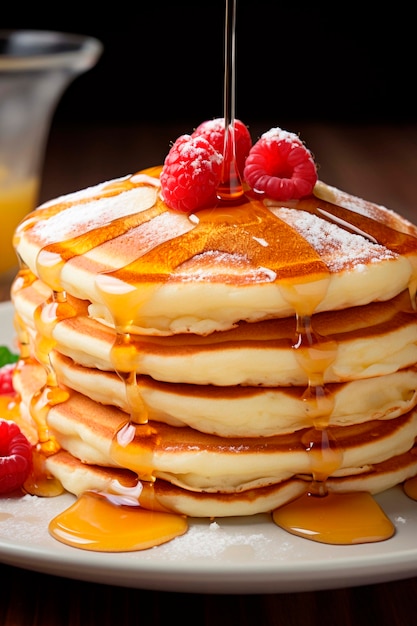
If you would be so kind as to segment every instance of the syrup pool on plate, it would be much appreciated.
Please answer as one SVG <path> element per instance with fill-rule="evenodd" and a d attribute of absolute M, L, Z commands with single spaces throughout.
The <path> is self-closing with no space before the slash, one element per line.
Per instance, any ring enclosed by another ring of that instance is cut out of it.
<path fill-rule="evenodd" d="M 175 514 L 149 510 L 141 507 L 137 504 L 132 506 L 116 503 L 110 499 L 109 495 L 86 491 L 78 498 L 74 504 L 51 521 L 49 525 L 49 530 L 53 537 L 66 544 L 86 550 L 120 552 L 142 550 L 159 545 L 185 533 L 189 527 L 186 517 Z"/>
<path fill-rule="evenodd" d="M 273 520 L 280 527 L 292 534 L 322 543 L 347 545 L 351 544 L 375 542 L 386 540 L 393 536 L 395 532 L 395 527 L 369 493 L 359 492 L 342 494 L 328 493 L 324 496 L 308 492 L 303 496 L 273 511 Z"/>
<path fill-rule="evenodd" d="M 408 497 L 412 499 L 413 500 L 417 501 L 417 477 L 415 477 L 408 479 L 404 484 L 404 491 Z"/>

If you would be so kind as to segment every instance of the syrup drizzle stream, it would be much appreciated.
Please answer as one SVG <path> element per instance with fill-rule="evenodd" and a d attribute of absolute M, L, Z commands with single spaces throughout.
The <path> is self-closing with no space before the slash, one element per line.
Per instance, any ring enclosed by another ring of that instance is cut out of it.
<path fill-rule="evenodd" d="M 217 197 L 222 201 L 239 200 L 243 195 L 243 188 L 236 164 L 236 146 L 234 122 L 235 124 L 236 63 L 235 59 L 236 47 L 235 39 L 236 35 L 236 0 L 226 0 L 225 31 L 225 52 L 224 75 L 224 110 L 225 130 L 224 139 L 222 176 L 221 181 L 217 189 Z"/>

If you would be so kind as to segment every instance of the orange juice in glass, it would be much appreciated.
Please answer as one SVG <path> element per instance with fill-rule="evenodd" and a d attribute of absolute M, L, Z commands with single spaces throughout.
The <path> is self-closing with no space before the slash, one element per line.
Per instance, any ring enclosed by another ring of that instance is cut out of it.
<path fill-rule="evenodd" d="M 23 181 L 10 184 L 2 184 L 2 174 L 0 165 L 0 274 L 12 272 L 17 268 L 17 258 L 12 243 L 14 231 L 19 223 L 27 213 L 34 209 L 37 199 L 39 187 L 39 180 L 34 177 Z"/>

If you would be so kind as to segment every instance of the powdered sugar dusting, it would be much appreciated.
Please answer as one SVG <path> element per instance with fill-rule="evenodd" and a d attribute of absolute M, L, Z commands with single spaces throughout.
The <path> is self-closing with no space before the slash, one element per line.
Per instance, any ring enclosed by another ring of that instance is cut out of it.
<path fill-rule="evenodd" d="M 295 144 L 298 146 L 300 145 L 301 141 L 298 136 L 294 133 L 284 130 L 278 127 L 275 127 L 262 134 L 261 138 L 267 141 L 285 141 L 289 143 Z"/>
<path fill-rule="evenodd" d="M 188 135 L 184 135 L 178 143 L 178 150 L 181 155 L 190 165 L 194 176 L 198 176 L 207 169 L 211 171 L 214 165 L 218 165 L 222 163 L 223 159 L 222 155 L 211 147 L 211 146 L 205 138 L 198 137 L 194 139 Z"/>
<path fill-rule="evenodd" d="M 382 205 L 373 203 L 360 197 L 354 196 L 321 181 L 317 181 L 314 191 L 315 196 L 324 200 L 341 206 L 360 214 L 368 216 L 377 221 L 380 221 L 399 231 L 408 233 L 416 237 L 417 235 L 417 226 L 412 223 L 403 216 L 400 216 L 390 209 Z"/>
<path fill-rule="evenodd" d="M 54 215 L 45 220 L 40 220 L 34 225 L 32 230 L 41 241 L 45 243 L 68 239 L 77 235 L 105 225 L 113 220 L 140 212 L 152 206 L 155 200 L 155 188 L 140 186 L 120 193 L 116 196 L 94 198 L 83 203 L 77 203 Z M 72 196 L 68 196 L 66 200 L 70 201 Z"/>
<path fill-rule="evenodd" d="M 62 498 L 44 498 L 27 494 L 23 496 L 15 498 L 11 497 L 2 499 L 0 515 L 0 533 L 2 540 L 14 540 L 17 536 L 20 544 L 26 544 L 31 545 L 36 542 L 42 542 L 45 537 L 49 540 L 48 533 L 48 525 L 53 516 L 62 511 Z M 67 500 L 70 504 L 75 498 L 68 496 Z M 52 546 L 56 542 L 50 539 Z"/>
<path fill-rule="evenodd" d="M 268 268 L 264 267 L 252 267 L 248 258 L 243 254 L 234 254 L 213 250 L 208 250 L 181 264 L 175 273 L 176 277 L 181 273 L 183 282 L 210 281 L 220 280 L 223 282 L 235 282 L 237 277 L 246 283 L 263 281 L 264 282 L 273 282 L 276 278 L 276 273 Z"/>
<path fill-rule="evenodd" d="M 257 529 L 256 523 L 252 523 L 252 532 L 248 532 L 248 526 L 243 527 L 240 533 L 235 527 L 234 532 L 230 532 L 227 521 L 211 522 L 204 520 L 191 526 L 185 535 L 179 537 L 167 545 L 165 558 L 170 560 L 187 559 L 191 560 L 201 558 L 216 560 L 220 555 L 224 559 L 249 558 L 271 559 L 288 558 L 288 553 L 294 550 L 293 542 L 288 537 L 288 541 L 275 541 L 261 530 Z M 270 550 L 274 551 L 273 557 Z"/>
<path fill-rule="evenodd" d="M 336 272 L 346 268 L 359 267 L 370 263 L 397 258 L 396 254 L 380 244 L 373 244 L 364 237 L 350 232 L 336 225 L 307 212 L 296 209 L 283 208 L 274 211 L 276 215 L 292 227 L 315 249 L 332 272 Z"/>

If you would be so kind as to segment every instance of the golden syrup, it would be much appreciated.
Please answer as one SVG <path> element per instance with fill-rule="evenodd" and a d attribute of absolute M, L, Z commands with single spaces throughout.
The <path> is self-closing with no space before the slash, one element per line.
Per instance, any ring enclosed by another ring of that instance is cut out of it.
<path fill-rule="evenodd" d="M 50 362 L 50 353 L 57 343 L 53 336 L 56 325 L 61 321 L 76 316 L 76 310 L 68 303 L 65 292 L 61 290 L 53 292 L 52 296 L 36 308 L 34 315 L 34 320 L 36 332 L 34 344 L 34 356 L 43 367 L 47 375 L 45 385 L 34 394 L 29 404 L 29 408 L 31 416 L 38 428 L 40 446 L 45 454 L 51 454 L 59 450 L 59 446 L 54 438 L 50 435 L 47 420 L 47 416 L 50 408 L 67 400 L 69 396 L 69 392 L 59 386 L 53 369 Z"/>
<path fill-rule="evenodd" d="M 146 424 L 148 420 L 148 410 L 141 393 L 139 385 L 137 383 L 137 376 L 135 370 L 127 373 L 116 371 L 125 384 L 126 399 L 129 409 L 129 413 L 131 421 L 138 424 Z"/>
<path fill-rule="evenodd" d="M 92 492 L 85 492 L 67 509 L 52 520 L 49 525 L 49 531 L 53 537 L 59 541 L 68 545 L 86 550 L 109 552 L 121 552 L 143 550 L 165 543 L 185 533 L 188 529 L 187 517 L 181 515 L 144 509 L 140 506 L 132 506 L 116 504 L 103 494 Z"/>
<path fill-rule="evenodd" d="M 13 322 L 20 354 L 20 359 L 24 361 L 25 360 L 31 358 L 31 351 L 29 335 L 27 328 L 24 322 L 15 310 Z M 23 263 L 20 259 L 19 261 L 20 268 L 11 286 L 11 297 L 18 292 L 27 288 L 35 282 L 37 278 Z"/>
<path fill-rule="evenodd" d="M 403 486 L 404 491 L 407 496 L 411 499 L 417 501 L 417 477 L 413 477 L 407 480 L 406 480 Z"/>
<path fill-rule="evenodd" d="M 308 386 L 302 397 L 305 404 L 305 409 L 312 425 L 323 428 L 328 425 L 334 406 L 334 398 L 327 390 L 324 383 L 325 372 L 333 363 L 337 355 L 337 343 L 324 337 L 315 332 L 312 325 L 312 315 L 305 316 L 296 315 L 296 342 L 293 346 L 298 363 L 306 374 L 308 382 Z"/>
<path fill-rule="evenodd" d="M 27 422 L 22 416 L 20 409 L 20 396 L 16 394 L 14 395 L 0 395 L 0 417 L 15 422 L 32 445 L 32 467 L 30 473 L 23 486 L 23 490 L 33 495 L 49 497 L 54 497 L 62 494 L 64 490 L 60 482 L 47 471 L 45 467 L 45 459 L 47 455 L 56 452 L 57 447 L 49 437 L 45 446 L 38 444 L 39 432 L 37 425 L 36 428 Z M 21 367 L 23 362 L 19 362 L 15 367 Z"/>
<path fill-rule="evenodd" d="M 51 407 L 66 401 L 69 396 L 69 392 L 56 385 L 54 380 L 52 385 L 47 384 L 40 390 L 33 395 L 29 404 L 30 414 L 37 427 L 40 445 L 46 454 L 51 454 L 59 451 L 59 445 L 49 431 L 47 420 L 47 416 Z"/>
<path fill-rule="evenodd" d="M 38 278 L 19 260 L 20 265 L 19 270 L 13 282 L 12 288 L 12 292 L 16 290 L 17 291 L 24 289 L 34 283 Z"/>
<path fill-rule="evenodd" d="M 10 420 L 15 421 L 20 418 L 19 406 L 15 396 L 9 395 L 0 395 L 0 419 L 2 418 Z"/>
<path fill-rule="evenodd" d="M 308 454 L 311 471 L 313 478 L 313 483 L 318 482 L 325 484 L 326 479 L 334 472 L 340 468 L 343 458 L 343 454 L 338 442 L 331 434 L 327 428 L 320 429 L 316 428 L 310 429 L 301 436 L 301 440 Z M 323 486 L 321 492 L 325 491 Z"/>
<path fill-rule="evenodd" d="M 15 422 L 31 444 L 35 444 L 37 441 L 37 430 L 29 424 L 22 418 L 20 410 L 20 397 L 17 395 L 0 395 L 0 418 Z"/>
<path fill-rule="evenodd" d="M 244 193 L 243 185 L 238 172 L 236 164 L 236 150 L 235 131 L 232 119 L 229 124 L 226 122 L 223 156 L 223 161 L 221 181 L 217 187 L 217 196 L 220 201 L 227 202 L 239 200 L 243 197 Z"/>
<path fill-rule="evenodd" d="M 385 541 L 395 534 L 395 527 L 369 493 L 362 492 L 338 494 L 330 493 L 324 496 L 318 496 L 308 492 L 303 496 L 273 511 L 273 521 L 280 527 L 292 534 L 314 541 L 329 544 L 344 545 Z"/>
<path fill-rule="evenodd" d="M 27 331 L 22 320 L 16 320 L 21 353 L 21 363 L 16 367 L 22 367 L 25 362 L 36 361 L 43 366 L 46 376 L 46 383 L 40 388 L 35 390 L 28 402 L 29 413 L 37 430 L 37 441 L 33 451 L 33 466 L 32 471 L 24 486 L 25 490 L 33 495 L 50 496 L 60 495 L 64 491 L 60 482 L 46 472 L 44 462 L 46 457 L 57 452 L 60 447 L 54 436 L 50 435 L 47 419 L 50 408 L 67 400 L 69 396 L 69 392 L 58 385 L 55 373 L 51 365 L 49 355 L 57 343 L 53 336 L 54 330 L 59 321 L 75 316 L 76 312 L 72 306 L 68 303 L 65 292 L 53 292 L 52 296 L 36 308 L 34 315 L 36 334 L 32 345 L 33 355 Z M 27 281 L 23 280 L 23 284 L 21 288 L 25 288 Z M 14 289 L 20 288 L 15 282 Z"/>
<path fill-rule="evenodd" d="M 241 179 L 237 168 L 235 126 L 235 47 L 236 15 L 236 0 L 228 0 L 225 5 L 224 70 L 224 117 L 225 125 L 224 130 L 223 155 L 223 159 L 221 179 L 216 189 L 218 200 L 227 202 L 239 200 L 243 197 L 244 192 Z"/>
<path fill-rule="evenodd" d="M 66 240 L 46 245 L 39 253 L 37 259 L 37 270 L 41 279 L 58 292 L 61 288 L 61 276 L 62 270 L 66 263 L 75 257 L 84 255 L 90 251 L 106 242 L 110 241 L 156 217 L 166 209 L 157 199 L 155 189 L 155 200 L 153 205 L 147 210 L 117 218 L 97 228 L 92 228 L 85 230 L 80 234 Z M 112 195 L 118 195 L 121 191 L 120 187 L 125 190 L 144 185 L 144 182 L 131 183 L 129 178 L 112 188 Z M 135 175 L 137 180 L 143 181 L 139 176 Z M 148 184 L 148 186 L 154 188 L 154 185 Z M 103 193 L 103 197 L 108 195 Z M 136 178 L 132 175 L 131 179 Z"/>
<path fill-rule="evenodd" d="M 139 386 L 137 382 L 136 363 L 138 355 L 138 351 L 131 339 L 130 333 L 125 333 L 117 332 L 111 351 L 111 360 L 115 371 L 119 377 L 125 384 L 125 393 L 131 421 L 140 424 L 146 424 L 148 420 L 148 410 L 141 394 Z"/>
<path fill-rule="evenodd" d="M 110 456 L 113 462 L 118 466 L 132 470 L 143 480 L 152 482 L 154 479 L 153 475 L 154 467 L 152 460 L 153 456 L 153 451 L 157 444 L 158 440 L 158 434 L 149 424 L 135 425 L 131 422 L 129 422 L 120 428 L 113 438 L 110 450 Z M 140 452 L 138 452 L 138 447 L 130 445 L 136 438 L 139 442 Z"/>
<path fill-rule="evenodd" d="M 46 470 L 45 465 L 46 454 L 40 446 L 34 446 L 32 454 L 32 469 L 23 486 L 24 491 L 32 495 L 35 495 L 43 497 L 55 497 L 61 495 L 65 491 L 60 481 L 53 476 Z"/>
<path fill-rule="evenodd" d="M 243 250 L 252 267 L 266 267 L 277 275 L 277 280 L 304 275 L 306 268 L 314 278 L 329 275 L 328 269 L 312 246 L 288 225 L 274 215 L 258 200 L 245 198 L 242 202 L 236 204 L 222 203 L 212 208 L 202 210 L 198 212 L 198 220 L 193 229 L 182 235 L 180 241 L 176 237 L 154 248 L 128 266 L 113 273 L 122 281 L 128 277 L 130 286 L 137 286 L 152 280 L 153 275 L 167 280 L 180 265 L 198 255 L 216 250 L 231 254 L 241 254 Z M 285 253 L 282 244 L 283 239 L 288 243 L 288 248 L 294 247 L 297 251 L 297 259 L 289 248 Z"/>
<path fill-rule="evenodd" d="M 394 535 L 395 529 L 391 522 L 370 494 L 365 492 L 340 494 L 329 493 L 327 487 L 327 479 L 342 466 L 343 458 L 343 451 L 337 440 L 330 433 L 328 427 L 334 406 L 334 397 L 328 392 L 324 383 L 326 370 L 334 361 L 337 355 L 337 343 L 319 335 L 313 328 L 314 311 L 324 296 L 327 287 L 326 281 L 322 280 L 322 290 L 317 290 L 308 297 L 301 298 L 296 283 L 288 288 L 284 292 L 288 301 L 292 303 L 296 312 L 296 339 L 293 345 L 298 363 L 307 375 L 308 385 L 302 396 L 305 406 L 306 413 L 313 427 L 303 434 L 301 440 L 308 454 L 312 478 L 307 491 L 303 496 L 273 511 L 272 518 L 275 523 L 289 533 L 311 540 L 323 543 L 344 545 L 384 541 Z"/>
<path fill-rule="evenodd" d="M 56 341 L 53 336 L 54 330 L 59 321 L 76 316 L 76 310 L 67 302 L 65 292 L 54 292 L 50 299 L 47 300 L 37 307 L 34 313 L 34 321 L 36 330 L 35 349 L 35 355 L 38 361 L 45 367 L 49 368 L 49 354 L 56 345 Z"/>

